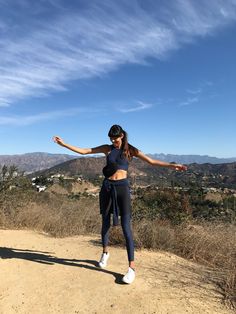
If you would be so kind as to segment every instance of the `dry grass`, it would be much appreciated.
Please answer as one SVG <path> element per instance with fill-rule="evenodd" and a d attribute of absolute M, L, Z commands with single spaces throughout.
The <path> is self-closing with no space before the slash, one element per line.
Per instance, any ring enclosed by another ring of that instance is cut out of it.
<path fill-rule="evenodd" d="M 177 226 L 171 225 L 169 221 L 152 221 L 143 219 L 137 223 L 133 222 L 133 229 L 136 248 L 145 248 L 165 250 L 206 265 L 214 270 L 215 276 L 214 280 L 220 288 L 228 304 L 232 306 L 236 306 L 236 226 L 231 224 L 215 223 L 190 223 Z M 29 195 L 29 197 L 16 195 L 15 197 L 6 196 L 1 202 L 0 207 L 0 227 L 5 228 L 28 228 L 46 232 L 54 236 L 61 237 L 83 234 L 100 233 L 101 223 L 101 219 L 99 215 L 98 198 L 85 197 L 77 199 L 70 199 L 64 195 L 46 193 Z M 110 240 L 112 244 L 120 244 L 124 245 L 124 239 L 120 228 L 112 228 L 110 236 Z"/>
<path fill-rule="evenodd" d="M 206 223 L 202 222 L 194 225 L 192 224 L 183 224 L 179 226 L 174 226 L 166 221 L 143 221 L 136 225 L 134 223 L 134 235 L 137 246 L 141 248 L 144 247 L 154 249 L 159 249 L 169 251 L 191 260 L 195 261 L 208 266 L 214 271 L 215 276 L 214 281 L 219 286 L 227 304 L 232 307 L 236 307 L 236 226 L 231 224 L 221 223 Z"/>
<path fill-rule="evenodd" d="M 53 236 L 60 237 L 91 233 L 98 233 L 100 230 L 100 225 L 99 212 L 96 199 L 85 197 L 75 200 L 59 194 L 43 193 L 30 198 L 25 204 L 10 211 L 8 207 L 14 208 L 14 200 L 11 202 L 5 203 L 5 208 L 0 209 L 0 226 L 7 228 L 29 228 L 45 232 Z"/>
<path fill-rule="evenodd" d="M 215 270 L 216 277 L 215 279 L 217 284 L 219 285 L 227 303 L 231 306 L 236 306 L 236 227 L 235 225 L 219 223 L 213 223 L 209 224 L 203 224 L 196 226 L 181 228 L 177 230 L 178 247 L 176 252 L 189 259 L 192 259 L 205 265 L 209 266 Z"/>

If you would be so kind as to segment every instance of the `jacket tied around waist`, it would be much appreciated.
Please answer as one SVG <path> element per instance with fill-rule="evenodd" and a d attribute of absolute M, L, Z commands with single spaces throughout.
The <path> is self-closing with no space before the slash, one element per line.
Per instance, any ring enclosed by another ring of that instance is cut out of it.
<path fill-rule="evenodd" d="M 127 190 L 128 191 L 128 195 L 124 195 L 125 198 L 126 196 L 130 197 L 129 186 L 129 182 L 127 178 L 119 180 L 110 180 L 106 178 L 105 178 L 103 182 L 99 197 L 100 199 L 100 213 L 103 215 L 107 215 L 111 213 L 113 214 L 113 226 L 117 226 L 119 224 L 119 220 L 120 212 L 118 201 L 118 196 L 117 198 L 118 193 L 123 193 L 127 194 Z M 123 191 L 121 191 L 122 187 L 128 187 Z"/>

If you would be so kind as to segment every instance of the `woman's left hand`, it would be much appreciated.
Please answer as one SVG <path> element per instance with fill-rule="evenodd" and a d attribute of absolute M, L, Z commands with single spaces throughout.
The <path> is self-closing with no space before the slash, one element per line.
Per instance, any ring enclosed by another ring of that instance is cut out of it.
<path fill-rule="evenodd" d="M 172 164 L 172 167 L 177 171 L 186 171 L 187 170 L 187 166 L 180 164 Z"/>

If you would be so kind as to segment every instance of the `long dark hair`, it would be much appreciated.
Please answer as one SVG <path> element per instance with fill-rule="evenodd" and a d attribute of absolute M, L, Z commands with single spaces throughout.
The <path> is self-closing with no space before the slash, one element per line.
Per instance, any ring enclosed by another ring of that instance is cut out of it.
<path fill-rule="evenodd" d="M 119 125 L 113 125 L 110 129 L 108 133 L 108 136 L 111 137 L 120 137 L 123 133 L 122 143 L 121 148 L 122 152 L 126 159 L 131 160 L 133 156 L 135 156 L 138 151 L 139 150 L 128 143 L 128 135 L 126 131 Z"/>

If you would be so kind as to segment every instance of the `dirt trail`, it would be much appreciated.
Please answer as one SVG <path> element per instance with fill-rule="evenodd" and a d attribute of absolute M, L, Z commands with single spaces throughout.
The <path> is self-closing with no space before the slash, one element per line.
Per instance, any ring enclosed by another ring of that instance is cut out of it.
<path fill-rule="evenodd" d="M 136 281 L 131 285 L 122 284 L 121 279 L 127 268 L 127 259 L 125 249 L 111 247 L 109 265 L 106 270 L 101 270 L 96 267 L 96 261 L 100 256 L 101 249 L 98 237 L 79 236 L 61 239 L 51 237 L 31 231 L 0 230 L 0 313 L 8 314 L 15 313 L 33 314 L 48 313 L 104 313 L 133 313 L 180 314 L 184 313 L 225 314 L 233 313 L 222 305 L 220 295 L 216 292 L 216 288 L 210 281 L 211 275 L 205 268 L 168 253 L 162 252 L 151 252 L 144 250 L 136 252 Z"/>

